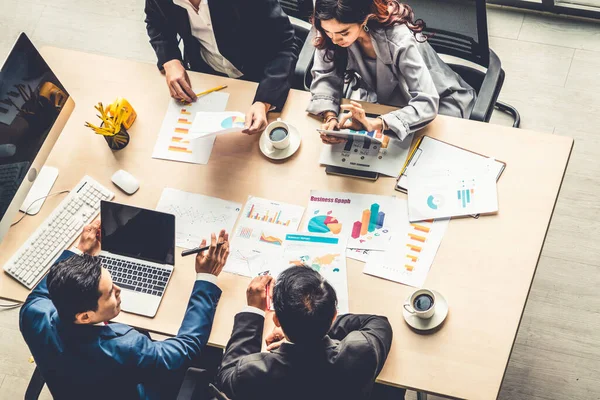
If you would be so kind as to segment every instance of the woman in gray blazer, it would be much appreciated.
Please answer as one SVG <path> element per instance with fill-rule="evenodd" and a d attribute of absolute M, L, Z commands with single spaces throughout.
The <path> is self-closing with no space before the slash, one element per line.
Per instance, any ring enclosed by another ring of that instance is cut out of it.
<path fill-rule="evenodd" d="M 409 6 L 396 1 L 376 0 L 316 0 L 313 24 L 318 31 L 315 41 L 316 50 L 312 72 L 313 80 L 310 89 L 312 96 L 307 112 L 323 117 L 323 129 L 337 129 L 344 128 L 374 130 L 391 130 L 402 140 L 434 119 L 438 113 L 463 118 L 469 118 L 476 96 L 475 91 L 443 61 L 426 41 L 427 37 L 421 33 L 425 25 L 422 20 L 414 21 L 414 14 Z M 399 109 L 375 118 L 368 118 L 359 103 L 355 102 L 340 107 L 344 84 L 350 77 L 359 80 L 353 97 L 364 101 L 401 107 Z M 338 143 L 340 139 L 321 134 L 323 142 L 332 144 Z M 338 119 L 340 108 L 348 111 Z"/>

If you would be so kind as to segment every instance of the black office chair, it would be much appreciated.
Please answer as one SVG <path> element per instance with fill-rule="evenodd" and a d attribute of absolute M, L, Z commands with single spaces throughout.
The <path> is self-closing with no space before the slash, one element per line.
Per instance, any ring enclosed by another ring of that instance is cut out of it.
<path fill-rule="evenodd" d="M 313 0 L 279 0 L 282 8 L 289 17 L 292 24 L 295 30 L 296 42 L 299 48 L 304 50 L 306 43 L 312 43 L 312 36 L 310 35 L 312 26 L 309 22 L 313 12 Z M 304 74 L 306 70 L 307 63 L 306 59 L 302 62 L 298 61 L 292 82 L 292 88 L 296 89 L 305 90 L 304 83 Z M 301 68 L 305 68 L 301 71 L 298 71 L 298 64 Z M 312 53 L 308 55 L 312 60 Z"/>
<path fill-rule="evenodd" d="M 229 400 L 226 396 L 210 383 L 210 377 L 205 370 L 192 367 L 187 370 L 176 400 Z M 36 366 L 25 393 L 24 400 L 38 400 L 42 390 L 46 382 L 40 371 Z"/>
<path fill-rule="evenodd" d="M 478 69 L 461 64 L 448 62 L 449 66 L 477 91 L 478 97 L 470 119 L 489 123 L 494 107 L 511 115 L 514 120 L 513 127 L 520 127 L 520 116 L 517 110 L 513 107 L 497 100 L 505 78 L 505 73 L 501 66 L 501 62 L 497 55 L 489 48 L 487 22 L 486 0 L 419 0 L 414 2 L 409 2 L 415 14 L 415 18 L 423 19 L 426 24 L 425 34 L 432 35 L 428 40 L 432 47 L 440 54 L 448 55 L 472 62 L 486 69 L 485 72 Z"/>
<path fill-rule="evenodd" d="M 464 65 L 450 62 L 447 64 L 477 91 L 478 97 L 471 115 L 470 119 L 489 123 L 494 107 L 511 115 L 514 121 L 513 127 L 520 127 L 520 116 L 517 110 L 513 107 L 497 100 L 505 78 L 505 73 L 502 69 L 500 59 L 489 47 L 487 27 L 486 0 L 420 0 L 412 2 L 408 1 L 415 13 L 415 17 L 423 19 L 427 26 L 425 33 L 432 36 L 427 40 L 438 53 L 449 55 L 472 62 L 486 69 L 486 72 Z M 311 42 L 315 34 L 314 28 L 309 34 L 300 54 L 296 68 L 294 81 L 296 89 L 309 90 L 312 80 L 311 71 L 315 49 Z M 346 98 L 351 91 L 352 81 L 344 89 Z"/>

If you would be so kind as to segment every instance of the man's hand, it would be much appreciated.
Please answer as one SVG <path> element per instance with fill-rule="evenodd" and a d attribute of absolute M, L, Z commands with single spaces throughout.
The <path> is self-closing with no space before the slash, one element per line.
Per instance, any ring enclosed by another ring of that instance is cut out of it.
<path fill-rule="evenodd" d="M 271 333 L 265 338 L 265 342 L 267 346 L 266 349 L 268 351 L 274 350 L 280 347 L 282 343 L 286 341 L 284 333 L 281 327 L 275 327 Z"/>
<path fill-rule="evenodd" d="M 175 59 L 167 62 L 163 64 L 166 79 L 169 89 L 171 97 L 179 101 L 194 102 L 197 98 L 196 94 L 192 91 L 190 80 L 186 70 L 179 60 Z"/>
<path fill-rule="evenodd" d="M 98 254 L 100 250 L 101 246 L 101 230 L 100 232 L 101 220 L 94 220 L 91 224 L 84 226 L 77 248 L 85 254 L 94 255 Z"/>
<path fill-rule="evenodd" d="M 256 101 L 250 108 L 245 117 L 245 128 L 242 132 L 250 135 L 258 133 L 264 130 L 267 125 L 267 118 L 266 113 L 270 108 L 270 104 Z"/>
<path fill-rule="evenodd" d="M 229 244 L 228 240 L 229 236 L 225 230 L 221 230 L 217 239 L 214 233 L 211 236 L 211 242 L 209 250 L 201 252 L 197 255 L 196 259 L 195 268 L 197 273 L 206 273 L 218 276 L 221 272 L 227 260 L 229 253 Z M 199 247 L 206 247 L 206 240 L 203 239 Z M 223 243 L 218 247 L 217 243 Z"/>
<path fill-rule="evenodd" d="M 252 306 L 261 310 L 266 311 L 267 305 L 267 288 L 273 281 L 273 277 L 266 275 L 268 276 L 263 276 L 255 277 L 250 283 L 247 289 L 247 302 L 248 306 Z"/>
<path fill-rule="evenodd" d="M 383 130 L 383 121 L 379 118 L 368 118 L 361 104 L 352 100 L 349 104 L 344 104 L 339 107 L 349 112 L 342 114 L 338 126 L 341 129 L 365 130 L 369 131 L 378 130 Z"/>

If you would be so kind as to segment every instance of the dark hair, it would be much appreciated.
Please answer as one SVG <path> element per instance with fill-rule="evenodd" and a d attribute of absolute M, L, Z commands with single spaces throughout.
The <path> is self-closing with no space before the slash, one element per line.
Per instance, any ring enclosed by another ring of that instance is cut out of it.
<path fill-rule="evenodd" d="M 273 290 L 273 305 L 277 316 L 285 333 L 291 341 L 298 344 L 313 343 L 322 339 L 326 335 L 330 328 L 337 309 L 337 297 L 334 289 L 318 272 L 307 266 L 303 265 L 288 268 L 279 275 Z"/>
<path fill-rule="evenodd" d="M 74 255 L 66 259 L 51 267 L 47 279 L 47 283 L 50 296 L 62 320 L 66 322 L 74 322 L 76 314 L 88 311 L 96 311 L 98 308 L 98 300 L 101 295 L 99 287 L 102 266 L 99 258 L 84 254 L 83 256 Z"/>
<path fill-rule="evenodd" d="M 345 72 L 348 57 L 346 49 L 335 45 L 322 28 L 321 21 L 334 19 L 344 24 L 351 24 L 356 23 L 361 24 L 366 23 L 369 28 L 386 27 L 404 23 L 415 35 L 422 32 L 425 27 L 424 21 L 420 19 L 414 20 L 414 14 L 412 8 L 408 5 L 395 0 L 316 0 L 312 21 L 319 33 L 314 40 L 315 47 L 326 50 L 325 55 L 326 61 L 333 61 L 337 71 L 341 73 Z"/>

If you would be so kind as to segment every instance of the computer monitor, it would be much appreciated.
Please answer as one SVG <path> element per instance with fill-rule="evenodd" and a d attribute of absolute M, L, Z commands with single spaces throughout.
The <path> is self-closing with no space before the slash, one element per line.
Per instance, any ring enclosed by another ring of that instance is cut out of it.
<path fill-rule="evenodd" d="M 0 242 L 6 234 L 18 211 L 74 108 L 75 103 L 29 39 L 25 34 L 21 33 L 0 70 Z"/>

